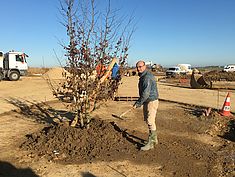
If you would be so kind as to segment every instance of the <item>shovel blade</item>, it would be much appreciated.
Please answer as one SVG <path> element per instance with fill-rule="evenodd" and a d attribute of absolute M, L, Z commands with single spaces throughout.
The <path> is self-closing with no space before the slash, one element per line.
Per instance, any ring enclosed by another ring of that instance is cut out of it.
<path fill-rule="evenodd" d="M 121 116 L 113 114 L 111 115 L 115 118 L 121 119 L 119 120 L 124 120 Z"/>

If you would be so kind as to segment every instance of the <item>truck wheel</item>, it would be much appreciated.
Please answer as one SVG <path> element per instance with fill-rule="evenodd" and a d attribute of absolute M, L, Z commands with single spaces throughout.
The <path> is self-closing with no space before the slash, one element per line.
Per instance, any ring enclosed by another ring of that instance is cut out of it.
<path fill-rule="evenodd" d="M 2 72 L 0 72 L 0 81 L 3 80 L 4 76 Z"/>
<path fill-rule="evenodd" d="M 9 80 L 11 81 L 15 81 L 19 80 L 20 76 L 20 73 L 16 71 L 12 71 L 9 75 Z"/>

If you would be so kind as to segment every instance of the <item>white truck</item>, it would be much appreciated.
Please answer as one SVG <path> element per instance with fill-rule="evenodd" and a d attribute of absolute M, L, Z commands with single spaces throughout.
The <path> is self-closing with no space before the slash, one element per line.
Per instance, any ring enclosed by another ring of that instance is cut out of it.
<path fill-rule="evenodd" d="M 27 74 L 28 66 L 25 58 L 29 56 L 22 52 L 11 51 L 4 54 L 4 53 L 0 51 L 0 81 L 6 78 L 12 81 L 16 81 L 20 79 L 20 76 L 26 75 Z"/>

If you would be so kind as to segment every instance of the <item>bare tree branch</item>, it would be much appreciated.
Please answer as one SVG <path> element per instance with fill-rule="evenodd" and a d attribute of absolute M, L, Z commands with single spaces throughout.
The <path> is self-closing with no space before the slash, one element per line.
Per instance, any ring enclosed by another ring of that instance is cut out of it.
<path fill-rule="evenodd" d="M 80 126 L 89 126 L 90 118 L 89 113 L 95 109 L 97 103 L 110 99 L 113 99 L 120 83 L 121 77 L 120 72 L 115 77 L 111 75 L 114 71 L 113 68 L 119 66 L 119 71 L 121 71 L 127 59 L 130 40 L 134 30 L 131 25 L 132 25 L 133 19 L 126 20 L 126 18 L 118 18 L 119 9 L 113 10 L 111 7 L 111 0 L 108 0 L 106 12 L 104 13 L 96 7 L 95 0 L 66 0 L 60 1 L 61 9 L 61 14 L 63 18 L 62 25 L 66 27 L 68 39 L 68 45 L 61 44 L 65 51 L 65 57 L 67 58 L 65 82 L 60 85 L 61 88 L 59 93 L 55 94 L 59 98 L 63 97 L 71 100 L 70 108 L 75 112 L 75 124 L 78 122 Z"/>

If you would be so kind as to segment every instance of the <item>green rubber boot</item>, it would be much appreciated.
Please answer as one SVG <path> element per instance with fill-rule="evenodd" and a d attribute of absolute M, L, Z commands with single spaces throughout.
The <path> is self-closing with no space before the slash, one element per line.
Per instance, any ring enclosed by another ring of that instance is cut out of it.
<path fill-rule="evenodd" d="M 146 146 L 141 147 L 141 150 L 146 151 L 152 149 L 153 149 L 155 144 L 158 144 L 158 141 L 156 131 L 150 131 L 148 139 L 148 142 L 144 145 Z"/>

